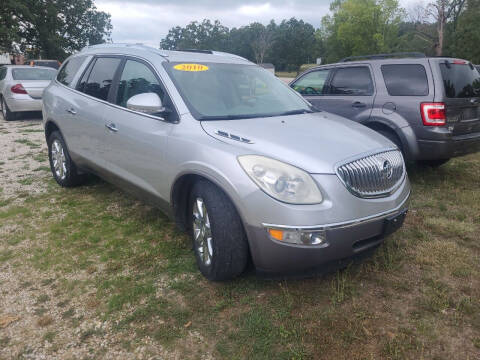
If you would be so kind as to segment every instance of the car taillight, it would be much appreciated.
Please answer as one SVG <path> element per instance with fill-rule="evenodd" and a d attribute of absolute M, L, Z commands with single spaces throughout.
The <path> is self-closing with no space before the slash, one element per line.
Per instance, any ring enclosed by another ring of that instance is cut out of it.
<path fill-rule="evenodd" d="M 421 112 L 423 124 L 426 126 L 442 126 L 446 124 L 446 118 L 445 103 L 421 103 Z"/>
<path fill-rule="evenodd" d="M 11 87 L 11 92 L 17 94 L 28 94 L 22 85 L 23 84 L 17 84 Z"/>

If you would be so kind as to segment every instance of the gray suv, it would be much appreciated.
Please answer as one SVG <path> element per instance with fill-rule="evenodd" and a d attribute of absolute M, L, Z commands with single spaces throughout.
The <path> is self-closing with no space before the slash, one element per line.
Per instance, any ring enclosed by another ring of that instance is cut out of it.
<path fill-rule="evenodd" d="M 87 173 L 94 173 L 166 211 L 176 223 L 191 234 L 195 256 L 200 270 L 208 279 L 219 280 L 231 278 L 243 272 L 250 257 L 258 271 L 269 273 L 308 272 L 328 262 L 349 258 L 379 245 L 385 237 L 401 225 L 407 210 L 410 187 L 401 153 L 388 139 L 365 127 L 336 115 L 314 111 L 308 102 L 269 72 L 238 56 L 210 51 L 197 52 L 165 51 L 137 45 L 110 45 L 92 46 L 67 59 L 52 84 L 45 90 L 43 98 L 43 118 L 52 174 L 60 186 L 68 187 L 82 184 Z"/>
<path fill-rule="evenodd" d="M 313 68 L 297 77 L 290 85 L 316 107 L 322 110 L 340 115 L 365 125 L 387 137 L 401 149 L 406 159 L 434 166 L 443 164 L 451 158 L 480 150 L 480 75 L 472 64 L 464 60 L 448 58 L 429 58 L 417 53 L 407 53 L 345 58 L 342 62 Z"/>

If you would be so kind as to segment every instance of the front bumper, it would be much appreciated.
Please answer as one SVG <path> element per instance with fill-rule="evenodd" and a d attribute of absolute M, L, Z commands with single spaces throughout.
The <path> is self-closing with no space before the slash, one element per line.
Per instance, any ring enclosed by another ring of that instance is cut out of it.
<path fill-rule="evenodd" d="M 260 273 L 277 274 L 307 273 L 313 272 L 323 265 L 329 264 L 335 261 L 351 258 L 377 246 L 383 242 L 384 238 L 396 230 L 402 225 L 408 210 L 409 196 L 397 207 L 386 212 L 346 222 L 314 226 L 296 226 L 292 227 L 279 225 L 265 224 L 259 227 L 248 227 L 247 231 L 250 236 L 254 236 L 257 240 L 255 259 L 255 266 Z M 280 242 L 271 239 L 267 232 L 267 228 L 286 228 L 309 231 L 314 230 L 325 231 L 326 235 L 327 246 L 316 247 L 315 245 L 298 245 Z"/>
<path fill-rule="evenodd" d="M 474 133 L 472 134 L 454 136 L 447 140 L 418 140 L 419 148 L 419 160 L 448 159 L 453 157 L 460 156 L 480 151 L 480 133 Z"/>
<path fill-rule="evenodd" d="M 34 99 L 29 97 L 27 98 L 18 99 L 16 98 L 7 98 L 6 101 L 10 111 L 15 112 L 41 111 L 42 109 L 42 100 L 40 99 Z"/>

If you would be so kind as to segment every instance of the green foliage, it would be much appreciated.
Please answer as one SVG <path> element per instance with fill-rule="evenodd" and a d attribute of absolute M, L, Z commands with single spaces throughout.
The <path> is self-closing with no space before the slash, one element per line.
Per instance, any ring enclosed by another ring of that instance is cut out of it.
<path fill-rule="evenodd" d="M 399 26 L 404 17 L 404 11 L 400 8 L 397 0 L 345 0 L 343 1 L 336 1 L 331 4 L 332 15 L 325 16 L 322 21 L 322 25 L 323 37 L 325 38 L 327 51 L 327 57 L 329 61 L 334 61 L 347 56 L 389 52 L 395 48 L 395 43 L 398 37 Z"/>
<path fill-rule="evenodd" d="M 70 54 L 86 46 L 105 42 L 109 38 L 112 27 L 109 14 L 97 10 L 92 0 L 45 0 L 41 1 L 35 0 L 7 0 L 7 8 L 9 12 L 5 13 L 3 9 L 0 21 L 0 46 L 8 49 L 16 45 L 22 51 L 26 52 L 28 57 L 34 58 L 40 56 L 47 58 L 62 60 Z M 3 38 L 4 30 L 3 25 L 11 19 L 9 13 L 15 15 L 15 26 Z M 14 30 L 17 36 L 10 36 Z"/>
<path fill-rule="evenodd" d="M 3 0 L 1 4 L 0 19 L 0 52 L 11 52 L 14 48 L 14 42 L 19 40 L 18 32 L 19 24 L 15 16 L 15 5 L 17 0 Z"/>
<path fill-rule="evenodd" d="M 302 20 L 292 19 L 282 21 L 278 26 L 273 20 L 266 26 L 259 23 L 254 23 L 238 28 L 228 29 L 217 20 L 212 23 L 210 20 L 204 20 L 200 23 L 192 22 L 183 28 L 178 26 L 171 29 L 165 38 L 161 40 L 160 47 L 164 49 L 204 49 L 231 52 L 247 58 L 258 63 L 269 62 L 273 63 L 278 70 L 298 70 L 299 66 L 305 62 L 314 61 L 318 47 L 314 27 Z"/>
<path fill-rule="evenodd" d="M 467 59 L 477 64 L 480 64 L 480 0 L 468 0 L 464 11 L 459 16 L 456 22 L 451 23 L 447 25 L 446 50 L 447 54 L 458 57 Z"/>

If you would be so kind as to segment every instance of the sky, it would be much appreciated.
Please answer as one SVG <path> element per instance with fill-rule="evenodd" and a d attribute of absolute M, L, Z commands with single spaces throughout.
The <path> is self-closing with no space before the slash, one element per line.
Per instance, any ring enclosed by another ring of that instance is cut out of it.
<path fill-rule="evenodd" d="M 322 17 L 328 13 L 331 0 L 244 0 L 238 1 L 230 0 L 96 0 L 97 9 L 111 14 L 113 27 L 112 38 L 114 42 L 141 43 L 152 46 L 158 47 L 161 39 L 166 36 L 170 28 L 177 26 L 184 26 L 193 21 L 200 21 L 204 19 L 218 20 L 224 25 L 230 28 L 243 26 L 253 22 L 260 22 L 266 24 L 273 18 L 276 22 L 293 17 L 301 19 L 311 24 L 316 28 L 320 26 Z M 408 8 L 417 0 L 399 0 L 402 6 Z"/>

